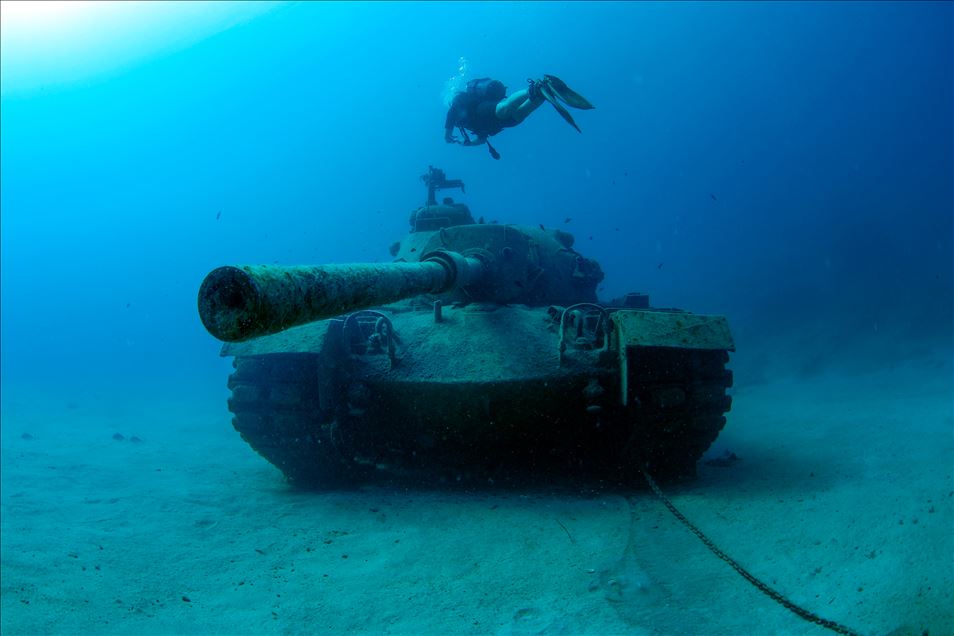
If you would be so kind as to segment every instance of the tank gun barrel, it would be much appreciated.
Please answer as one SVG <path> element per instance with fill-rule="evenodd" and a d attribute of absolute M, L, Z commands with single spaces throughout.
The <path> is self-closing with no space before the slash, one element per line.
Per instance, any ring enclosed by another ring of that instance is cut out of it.
<path fill-rule="evenodd" d="M 282 331 L 295 326 L 428 293 L 441 293 L 478 282 L 484 276 L 485 268 L 483 261 L 453 252 L 439 251 L 427 254 L 421 262 L 373 263 L 339 265 L 300 266 L 223 266 L 210 272 L 199 287 L 198 310 L 203 324 L 210 334 L 221 340 L 235 342 Z"/>

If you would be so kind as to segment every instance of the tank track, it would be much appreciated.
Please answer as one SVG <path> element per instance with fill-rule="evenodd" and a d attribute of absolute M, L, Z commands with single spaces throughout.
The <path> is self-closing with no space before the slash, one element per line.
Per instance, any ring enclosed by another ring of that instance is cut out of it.
<path fill-rule="evenodd" d="M 733 385 L 733 372 L 726 368 L 728 353 L 724 351 L 660 348 L 647 347 L 631 352 L 629 385 L 635 424 L 626 452 L 628 459 L 624 472 L 630 484 L 643 481 L 638 467 L 644 464 L 657 479 L 692 478 L 696 473 L 696 464 L 724 428 L 726 421 L 724 414 L 731 409 L 732 397 L 725 392 Z"/>
<path fill-rule="evenodd" d="M 282 471 L 289 481 L 301 486 L 346 484 L 359 477 L 360 467 L 339 453 L 333 442 L 334 420 L 322 411 L 318 394 L 318 356 L 306 354 L 285 354 L 254 357 L 238 357 L 233 360 L 235 370 L 227 382 L 232 394 L 228 401 L 228 408 L 233 414 L 233 426 L 247 443 L 267 460 Z"/>
<path fill-rule="evenodd" d="M 593 476 L 606 478 L 605 468 L 617 476 L 609 479 L 630 486 L 643 484 L 640 467 L 646 466 L 657 479 L 668 480 L 694 477 L 698 461 L 726 425 L 725 413 L 731 409 L 731 397 L 725 392 L 733 383 L 732 371 L 725 368 L 728 352 L 658 348 L 642 348 L 630 353 L 629 386 L 631 405 L 621 416 L 632 422 L 630 431 L 618 442 L 615 460 L 609 459 Z M 374 472 L 373 466 L 355 461 L 352 453 L 338 450 L 351 448 L 336 429 L 333 415 L 322 411 L 318 393 L 318 357 L 310 354 L 286 354 L 255 357 L 238 357 L 233 360 L 234 372 L 227 382 L 232 394 L 228 402 L 234 427 L 251 447 L 283 472 L 290 482 L 306 487 L 356 484 Z"/>

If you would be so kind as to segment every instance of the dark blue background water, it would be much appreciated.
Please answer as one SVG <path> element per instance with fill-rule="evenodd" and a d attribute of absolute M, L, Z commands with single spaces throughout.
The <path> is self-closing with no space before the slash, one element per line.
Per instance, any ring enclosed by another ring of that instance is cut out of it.
<path fill-rule="evenodd" d="M 576 233 L 578 249 L 600 260 L 606 272 L 604 299 L 633 289 L 650 293 L 654 304 L 727 314 L 737 339 L 738 382 L 755 381 L 771 373 L 809 373 L 830 367 L 873 368 L 934 350 L 950 351 L 952 323 L 952 78 L 954 6 L 948 3 L 643 4 L 563 3 L 304 4 L 284 6 L 188 47 L 77 82 L 6 91 L 0 98 L 0 207 L 2 214 L 2 368 L 4 384 L 62 381 L 69 377 L 116 388 L 170 379 L 184 387 L 224 391 L 225 363 L 217 358 L 218 345 L 200 326 L 195 307 L 196 289 L 207 271 L 222 264 L 387 261 L 387 246 L 405 232 L 408 213 L 425 199 L 420 177 L 430 163 L 467 182 L 466 200 L 476 214 L 506 222 L 559 226 Z M 598 106 L 576 116 L 582 135 L 568 126 L 545 104 L 523 124 L 493 139 L 503 159 L 494 162 L 484 149 L 445 145 L 443 88 L 464 57 L 470 77 L 495 76 L 517 91 L 529 77 L 555 73 Z"/>

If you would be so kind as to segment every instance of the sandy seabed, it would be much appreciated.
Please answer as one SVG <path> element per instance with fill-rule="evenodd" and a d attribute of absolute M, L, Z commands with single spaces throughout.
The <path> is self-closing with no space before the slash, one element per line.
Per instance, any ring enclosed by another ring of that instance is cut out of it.
<path fill-rule="evenodd" d="M 681 526 L 648 490 L 633 493 L 591 492 L 391 490 L 375 486 L 352 492 L 311 493 L 294 490 L 232 430 L 222 395 L 198 401 L 165 390 L 163 396 L 83 399 L 53 390 L 5 386 L 2 404 L 2 584 L 0 626 L 4 635 L 65 634 L 742 634 L 822 634 L 826 631 L 795 616 L 750 586 Z M 954 634 L 954 428 L 951 364 L 944 360 L 916 363 L 858 377 L 817 377 L 737 388 L 728 424 L 712 453 L 730 450 L 741 459 L 727 467 L 701 464 L 698 481 L 669 489 L 673 502 L 725 552 L 794 602 L 864 634 Z"/>

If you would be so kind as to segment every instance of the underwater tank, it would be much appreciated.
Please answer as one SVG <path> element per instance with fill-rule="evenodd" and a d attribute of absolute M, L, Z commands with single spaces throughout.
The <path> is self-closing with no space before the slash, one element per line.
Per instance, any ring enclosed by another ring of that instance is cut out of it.
<path fill-rule="evenodd" d="M 636 292 L 606 303 L 598 301 L 596 290 L 604 275 L 598 263 L 574 250 L 574 236 L 562 230 L 475 221 L 468 207 L 449 198 L 437 201 L 438 190 L 465 186 L 432 166 L 422 178 L 428 190 L 427 203 L 410 214 L 410 233 L 390 247 L 394 262 L 311 266 L 227 266 L 212 270 L 201 284 L 198 297 L 199 316 L 210 334 L 225 342 L 220 355 L 234 357 L 228 406 L 241 437 L 296 485 L 314 487 L 354 484 L 379 479 L 468 484 L 586 479 L 625 485 L 641 484 L 644 467 L 660 480 L 694 476 L 697 462 L 723 429 L 731 403 L 732 372 L 726 366 L 734 344 L 725 317 L 650 307 L 648 296 Z"/>

